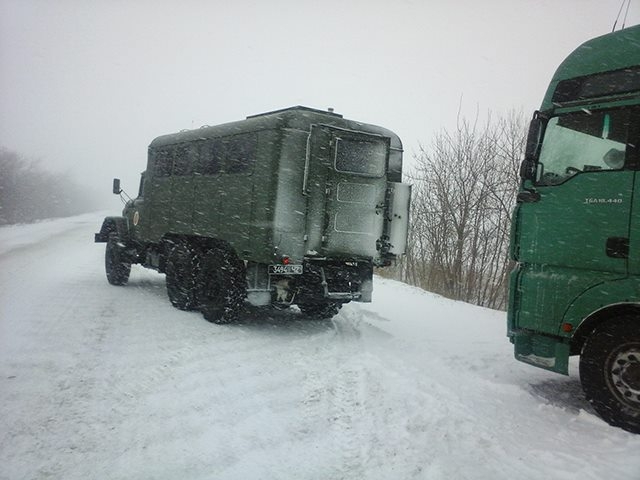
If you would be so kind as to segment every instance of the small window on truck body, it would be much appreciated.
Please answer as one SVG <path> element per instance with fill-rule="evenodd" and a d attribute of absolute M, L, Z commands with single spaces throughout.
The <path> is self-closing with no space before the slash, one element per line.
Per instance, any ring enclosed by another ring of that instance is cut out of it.
<path fill-rule="evenodd" d="M 194 165 L 197 160 L 198 153 L 197 150 L 197 145 L 193 143 L 184 143 L 176 145 L 173 149 L 174 155 L 173 167 L 172 174 L 175 176 L 189 176 L 193 174 L 194 169 Z"/>
<path fill-rule="evenodd" d="M 215 175 L 220 173 L 220 150 L 221 152 L 220 143 L 220 139 L 210 139 L 201 144 L 200 149 L 200 158 L 199 167 L 196 171 L 196 174 L 207 175 Z"/>
<path fill-rule="evenodd" d="M 201 172 L 196 172 L 205 175 L 215 175 L 221 173 L 233 174 L 246 172 L 251 170 L 256 159 L 257 151 L 257 136 L 254 132 L 226 137 L 215 138 L 208 141 L 202 146 L 201 153 Z"/>
<path fill-rule="evenodd" d="M 257 135 L 254 133 L 238 134 L 224 140 L 225 154 L 223 165 L 223 171 L 230 174 L 247 172 L 251 170 L 255 162 L 257 150 Z"/>
<path fill-rule="evenodd" d="M 348 173 L 371 177 L 380 177 L 385 174 L 389 152 L 389 141 L 382 138 L 376 139 L 362 138 L 341 136 L 335 138 L 334 166 L 337 172 Z"/>
<path fill-rule="evenodd" d="M 536 184 L 543 186 L 560 184 L 579 173 L 618 170 L 624 168 L 626 162 L 632 116 L 636 115 L 637 109 L 620 108 L 603 110 L 582 110 L 550 118 L 546 126 L 538 161 Z"/>
<path fill-rule="evenodd" d="M 155 151 L 154 156 L 154 164 L 153 177 L 166 177 L 170 176 L 172 171 L 173 165 L 173 149 L 170 147 L 163 147 Z"/>

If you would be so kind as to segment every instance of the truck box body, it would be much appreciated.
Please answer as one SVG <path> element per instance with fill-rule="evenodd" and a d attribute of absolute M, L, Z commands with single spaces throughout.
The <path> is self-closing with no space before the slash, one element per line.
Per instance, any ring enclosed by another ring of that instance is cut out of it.
<path fill-rule="evenodd" d="M 397 135 L 387 129 L 346 119 L 337 114 L 303 107 L 295 107 L 249 117 L 245 120 L 157 137 L 149 144 L 147 168 L 142 177 L 138 197 L 127 202 L 121 217 L 107 217 L 95 241 L 107 242 L 106 263 L 108 281 L 119 286 L 126 283 L 132 262 L 167 273 L 167 289 L 172 303 L 181 309 L 202 308 L 206 318 L 217 322 L 230 317 L 245 297 L 255 305 L 297 305 L 304 311 L 330 316 L 346 301 L 371 301 L 373 267 L 389 266 L 405 251 L 409 216 L 410 186 L 402 183 L 402 145 Z M 114 181 L 114 193 L 120 193 L 119 181 Z"/>
<path fill-rule="evenodd" d="M 289 256 L 293 262 L 301 262 L 305 255 L 370 257 L 377 265 L 383 263 L 380 244 L 390 240 L 380 239 L 392 229 L 385 220 L 387 204 L 407 188 L 401 184 L 402 146 L 398 137 L 388 130 L 347 120 L 336 114 L 299 107 L 251 117 L 243 121 L 158 137 L 150 145 L 144 188 L 147 218 L 138 217 L 139 238 L 158 243 L 167 232 L 227 239 L 242 259 L 270 264 L 275 254 Z M 393 249 L 393 253 L 404 253 L 403 239 L 400 231 Z"/>

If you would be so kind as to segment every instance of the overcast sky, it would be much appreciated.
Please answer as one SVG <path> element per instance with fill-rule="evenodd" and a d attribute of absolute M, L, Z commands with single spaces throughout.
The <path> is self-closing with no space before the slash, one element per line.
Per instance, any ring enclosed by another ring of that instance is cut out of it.
<path fill-rule="evenodd" d="M 468 116 L 517 109 L 529 114 L 538 107 L 555 67 L 578 45 L 588 39 L 611 31 L 622 0 L 331 0 L 317 1 L 295 0 L 234 1 L 224 0 L 139 1 L 129 0 L 0 0 L 0 145 L 37 160 L 52 170 L 71 173 L 109 195 L 111 177 L 120 176 L 128 193 L 136 192 L 139 173 L 145 168 L 147 146 L 156 135 L 238 120 L 249 115 L 300 104 L 321 109 L 331 107 L 348 118 L 381 125 L 395 131 L 404 140 L 406 161 L 441 128 L 454 128 L 459 102 Z M 640 2 L 633 0 L 626 25 L 640 24 Z"/>

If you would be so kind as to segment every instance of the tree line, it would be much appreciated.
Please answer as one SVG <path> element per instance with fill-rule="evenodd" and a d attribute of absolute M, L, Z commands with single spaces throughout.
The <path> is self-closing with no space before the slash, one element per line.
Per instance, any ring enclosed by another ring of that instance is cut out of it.
<path fill-rule="evenodd" d="M 50 172 L 42 168 L 38 162 L 29 160 L 19 154 L 4 147 L 0 147 L 0 225 L 23 223 L 27 223 L 42 219 L 69 216 L 95 210 L 97 205 L 89 190 L 80 186 L 63 174 Z"/>
<path fill-rule="evenodd" d="M 450 298 L 501 310 L 506 307 L 508 274 L 511 269 L 508 252 L 511 218 L 518 189 L 518 171 L 524 148 L 527 123 L 522 114 L 512 112 L 499 118 L 489 118 L 483 123 L 461 119 L 454 131 L 440 130 L 428 146 L 422 146 L 415 157 L 416 165 L 408 175 L 413 187 L 411 211 L 411 225 L 406 255 L 392 272 L 393 276 L 405 282 Z"/>

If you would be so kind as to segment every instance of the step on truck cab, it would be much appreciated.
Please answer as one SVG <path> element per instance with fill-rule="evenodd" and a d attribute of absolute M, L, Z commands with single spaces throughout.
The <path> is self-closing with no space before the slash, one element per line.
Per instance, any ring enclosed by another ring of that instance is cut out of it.
<path fill-rule="evenodd" d="M 508 333 L 519 361 L 567 375 L 570 355 L 580 355 L 580 379 L 587 398 L 607 422 L 640 434 L 640 75 L 640 25 L 592 39 L 578 48 L 559 66 L 549 86 L 541 107 L 532 120 L 521 170 L 521 186 L 513 218 L 511 257 L 517 264 L 511 275 L 508 315 Z"/>
<path fill-rule="evenodd" d="M 142 174 L 137 198 L 127 201 L 121 216 L 106 217 L 94 241 L 106 243 L 105 267 L 109 283 L 122 286 L 128 280 L 131 264 L 139 264 L 166 274 L 168 298 L 177 309 L 201 310 L 207 320 L 218 323 L 233 321 L 245 299 L 253 305 L 285 307 L 296 304 L 305 315 L 329 318 L 349 301 L 371 302 L 373 268 L 392 265 L 405 251 L 409 216 L 410 186 L 402 182 L 402 144 L 397 135 L 387 129 L 346 119 L 337 113 L 299 106 L 252 116 L 240 121 L 160 136 L 149 144 L 147 168 Z M 114 179 L 114 193 L 121 194 L 119 180 Z"/>

